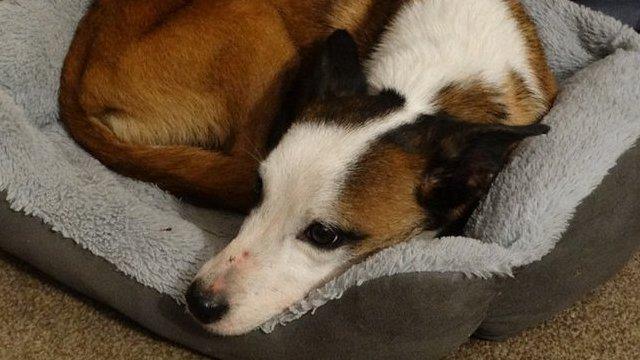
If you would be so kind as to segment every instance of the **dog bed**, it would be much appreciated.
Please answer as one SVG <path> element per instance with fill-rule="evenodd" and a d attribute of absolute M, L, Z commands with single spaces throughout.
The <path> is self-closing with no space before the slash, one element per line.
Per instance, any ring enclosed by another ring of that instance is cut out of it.
<path fill-rule="evenodd" d="M 76 24 L 86 9 L 89 0 L 58 0 L 43 2 L 19 0 L 0 2 L 0 238 L 0 247 L 83 293 L 117 309 L 155 333 L 218 359 L 300 358 L 337 359 L 402 358 L 430 359 L 443 357 L 473 335 L 489 339 L 503 339 L 553 316 L 617 272 L 640 245 L 640 149 L 634 146 L 640 135 L 640 35 L 616 20 L 564 0 L 523 0 L 539 28 L 551 65 L 561 84 L 561 96 L 544 122 L 552 126 L 551 134 L 523 142 L 469 223 L 466 237 L 431 240 L 417 238 L 382 252 L 353 267 L 248 335 L 224 338 L 206 334 L 184 311 L 182 295 L 199 266 L 232 239 L 242 219 L 237 215 L 190 206 L 150 185 L 113 174 L 73 143 L 57 120 L 56 95 L 61 64 Z"/>

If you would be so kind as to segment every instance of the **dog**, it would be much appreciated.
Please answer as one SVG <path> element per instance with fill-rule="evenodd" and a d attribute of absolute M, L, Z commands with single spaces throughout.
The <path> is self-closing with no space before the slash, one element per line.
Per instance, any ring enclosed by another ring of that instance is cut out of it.
<path fill-rule="evenodd" d="M 61 119 L 74 139 L 104 165 L 127 176 L 154 183 L 180 197 L 245 213 L 254 206 L 258 165 L 272 146 L 271 135 L 287 127 L 287 120 L 276 123 L 283 101 L 295 74 L 321 41 L 337 28 L 345 28 L 353 33 L 363 54 L 375 42 L 384 24 L 403 0 L 95 0 L 79 25 L 63 66 L 59 99 Z"/>
<path fill-rule="evenodd" d="M 516 0 L 415 0 L 404 2 L 393 15 L 365 62 L 360 61 L 358 43 L 345 31 L 337 31 L 329 36 L 314 67 L 303 75 L 307 80 L 299 95 L 306 103 L 277 145 L 259 165 L 260 200 L 245 221 L 237 237 L 201 269 L 185 295 L 190 312 L 209 330 L 220 335 L 245 334 L 305 296 L 309 291 L 368 256 L 422 232 L 433 238 L 459 227 L 485 194 L 516 144 L 526 138 L 547 133 L 549 127 L 538 123 L 553 104 L 558 90 L 533 24 Z"/>
<path fill-rule="evenodd" d="M 557 90 L 534 26 L 516 0 L 409 0 L 96 0 L 79 25 L 63 68 L 59 100 L 61 118 L 74 139 L 105 165 L 125 175 L 155 183 L 174 194 L 242 212 L 252 211 L 236 240 L 202 268 L 186 296 L 192 314 L 212 332 L 229 335 L 247 332 L 350 264 L 419 232 L 429 231 L 433 236 L 459 229 L 519 139 L 544 133 L 548 128 L 536 124 L 552 105 Z M 278 117 L 290 97 L 296 98 L 293 124 Z M 348 30 L 331 35 L 323 47 L 318 44 L 336 29 Z M 299 72 L 305 75 L 299 85 L 292 75 Z M 307 69 L 305 59 L 319 60 Z M 358 59 L 367 59 L 364 68 Z"/>

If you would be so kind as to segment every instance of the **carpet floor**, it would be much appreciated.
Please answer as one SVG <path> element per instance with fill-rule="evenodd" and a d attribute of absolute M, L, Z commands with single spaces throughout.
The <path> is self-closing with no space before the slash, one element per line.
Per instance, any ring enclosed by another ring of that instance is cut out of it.
<path fill-rule="evenodd" d="M 26 265 L 0 252 L 0 360 L 47 359 L 205 359 L 198 355 L 162 340 L 145 331 L 115 312 L 73 292 Z M 559 315 L 554 319 L 517 337 L 502 343 L 472 341 L 450 356 L 447 360 L 490 359 L 640 359 L 640 255 L 639 253 L 619 275 L 570 309 Z"/>

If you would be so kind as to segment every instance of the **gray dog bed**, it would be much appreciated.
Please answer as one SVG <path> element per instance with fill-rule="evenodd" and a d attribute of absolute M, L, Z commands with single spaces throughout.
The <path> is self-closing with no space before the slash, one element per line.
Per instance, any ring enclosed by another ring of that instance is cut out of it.
<path fill-rule="evenodd" d="M 207 335 L 184 311 L 182 294 L 200 265 L 231 240 L 241 221 L 238 216 L 189 206 L 152 186 L 111 173 L 73 143 L 57 120 L 56 96 L 60 66 L 76 25 L 89 1 L 85 0 L 30 1 L 0 1 L 0 212 L 0 247 L 87 295 L 109 305 L 162 336 L 219 359 L 372 358 L 440 358 L 474 335 L 490 339 L 503 339 L 554 315 L 617 272 L 640 244 L 640 148 L 633 147 L 640 135 L 640 36 L 616 20 L 563 0 L 524 0 L 525 5 L 538 24 L 552 68 L 562 84 L 558 102 L 544 121 L 553 128 L 549 135 L 523 142 L 510 165 L 499 175 L 488 196 L 471 219 L 466 237 L 431 240 L 418 238 L 382 252 L 357 265 L 247 336 L 224 338 Z"/>

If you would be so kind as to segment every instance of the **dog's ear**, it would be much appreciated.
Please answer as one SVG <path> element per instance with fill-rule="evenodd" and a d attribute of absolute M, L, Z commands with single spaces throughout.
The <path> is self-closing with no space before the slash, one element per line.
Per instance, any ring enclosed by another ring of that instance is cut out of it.
<path fill-rule="evenodd" d="M 419 199 L 428 212 L 433 228 L 452 227 L 456 230 L 460 226 L 459 221 L 465 221 L 487 191 L 493 180 L 506 162 L 512 150 L 518 142 L 528 137 L 546 134 L 549 130 L 548 126 L 540 124 L 517 126 L 470 124 L 447 119 L 434 120 L 431 127 L 429 144 L 434 150 L 418 194 Z"/>
<path fill-rule="evenodd" d="M 324 100 L 333 98 L 367 93 L 367 83 L 363 67 L 359 58 L 357 45 L 349 33 L 344 30 L 337 30 L 329 36 L 320 49 L 320 54 L 315 60 L 310 74 L 299 74 L 306 79 L 304 86 L 303 95 L 307 103 L 316 100 Z"/>
<path fill-rule="evenodd" d="M 285 100 L 281 107 L 280 112 L 271 131 L 268 147 L 272 149 L 295 120 L 313 104 L 346 96 L 367 94 L 368 86 L 362 65 L 359 58 L 357 45 L 349 33 L 344 30 L 336 30 L 328 38 L 312 48 L 310 52 L 305 55 L 295 72 L 289 74 L 291 82 L 283 97 Z"/>

